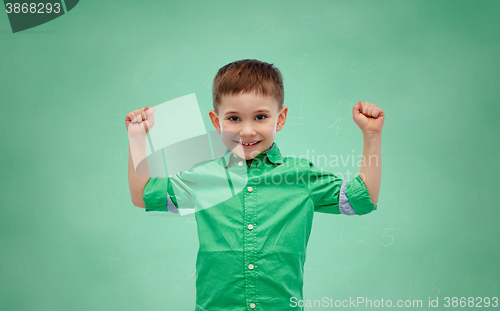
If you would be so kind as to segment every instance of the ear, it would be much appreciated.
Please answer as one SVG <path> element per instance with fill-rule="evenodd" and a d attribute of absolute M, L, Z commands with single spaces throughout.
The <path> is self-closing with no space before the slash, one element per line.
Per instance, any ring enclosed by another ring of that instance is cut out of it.
<path fill-rule="evenodd" d="M 283 106 L 279 115 L 278 116 L 277 124 L 276 129 L 276 131 L 280 131 L 283 127 L 285 123 L 286 119 L 287 113 L 288 108 L 285 106 Z"/>
<path fill-rule="evenodd" d="M 219 119 L 217 116 L 217 112 L 216 114 L 215 110 L 210 110 L 209 113 L 210 118 L 212 123 L 219 134 L 221 134 L 220 120 Z"/>

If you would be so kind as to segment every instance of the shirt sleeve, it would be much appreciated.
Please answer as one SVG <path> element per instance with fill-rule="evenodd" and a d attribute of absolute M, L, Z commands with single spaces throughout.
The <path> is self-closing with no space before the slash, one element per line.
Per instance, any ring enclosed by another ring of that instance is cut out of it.
<path fill-rule="evenodd" d="M 338 177 L 332 173 L 316 168 L 312 162 L 309 162 L 309 167 L 307 184 L 314 204 L 314 210 L 318 212 L 335 214 L 354 215 L 361 215 L 369 213 L 377 208 L 372 202 L 363 180 L 357 175 L 354 179 L 349 182 Z"/>
<path fill-rule="evenodd" d="M 143 195 L 143 199 L 145 203 L 145 211 L 161 211 L 179 214 L 179 209 L 194 209 L 194 206 L 192 198 L 193 188 L 192 172 L 187 171 L 172 175 L 171 177 L 161 178 L 150 178 L 144 189 Z"/>

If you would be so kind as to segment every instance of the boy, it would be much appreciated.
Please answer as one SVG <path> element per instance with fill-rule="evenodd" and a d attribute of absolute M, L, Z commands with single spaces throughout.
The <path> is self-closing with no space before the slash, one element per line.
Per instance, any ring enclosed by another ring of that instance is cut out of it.
<path fill-rule="evenodd" d="M 284 94 L 281 72 L 271 64 L 247 59 L 228 64 L 219 70 L 213 82 L 213 109 L 208 115 L 227 148 L 223 157 L 199 163 L 189 170 L 166 178 L 148 178 L 139 176 L 135 171 L 132 157 L 145 158 L 145 135 L 154 124 L 154 108 L 147 107 L 127 114 L 126 121 L 130 141 L 129 164 L 129 185 L 134 205 L 150 210 L 176 212 L 183 208 L 196 208 L 195 215 L 200 245 L 196 265 L 196 310 L 297 310 L 292 303 L 292 298 L 303 300 L 303 270 L 314 211 L 334 214 L 361 215 L 376 209 L 381 176 L 381 135 L 384 118 L 383 110 L 372 104 L 358 102 L 353 108 L 353 118 L 363 134 L 363 162 L 357 176 L 349 183 L 328 172 L 319 171 L 308 159 L 282 156 L 274 139 L 276 131 L 280 131 L 285 124 L 288 108 L 283 105 Z"/>

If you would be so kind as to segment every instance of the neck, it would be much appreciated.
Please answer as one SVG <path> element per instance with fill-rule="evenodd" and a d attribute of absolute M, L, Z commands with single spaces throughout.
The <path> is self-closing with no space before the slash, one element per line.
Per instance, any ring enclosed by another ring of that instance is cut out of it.
<path fill-rule="evenodd" d="M 250 167 L 251 163 L 253 159 L 254 158 L 246 160 L 248 167 Z M 268 147 L 270 148 L 268 148 L 261 153 L 263 153 L 269 151 L 272 147 L 274 143 L 274 142 Z"/>

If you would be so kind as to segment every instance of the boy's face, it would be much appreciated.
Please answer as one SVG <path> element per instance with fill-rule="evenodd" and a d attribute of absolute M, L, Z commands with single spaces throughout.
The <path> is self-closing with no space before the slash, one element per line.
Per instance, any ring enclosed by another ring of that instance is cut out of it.
<path fill-rule="evenodd" d="M 218 115 L 213 109 L 209 113 L 210 117 L 214 126 L 219 134 L 222 134 L 223 141 L 226 147 L 244 159 L 251 159 L 270 147 L 274 140 L 276 132 L 281 130 L 286 120 L 287 107 L 283 106 L 280 112 L 278 109 L 278 103 L 271 97 L 264 97 L 251 92 L 237 95 L 226 95 L 222 97 L 218 109 Z"/>

